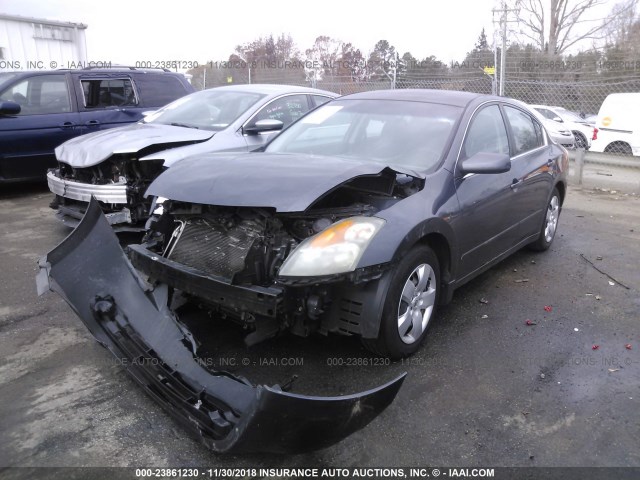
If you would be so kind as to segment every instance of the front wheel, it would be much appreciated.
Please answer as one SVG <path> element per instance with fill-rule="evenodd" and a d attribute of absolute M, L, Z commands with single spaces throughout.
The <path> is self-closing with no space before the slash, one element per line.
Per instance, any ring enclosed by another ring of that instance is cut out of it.
<path fill-rule="evenodd" d="M 364 346 L 375 353 L 393 358 L 404 358 L 416 352 L 424 338 L 434 316 L 439 299 L 440 291 L 440 274 L 438 258 L 428 246 L 422 245 L 414 248 L 402 259 L 392 273 L 392 277 L 384 305 L 378 337 L 374 339 L 363 339 Z"/>
<path fill-rule="evenodd" d="M 561 205 L 560 196 L 557 188 L 554 188 L 550 199 L 547 206 L 545 217 L 538 239 L 529 245 L 531 249 L 537 251 L 546 251 L 551 245 L 555 236 L 561 210 Z"/>
<path fill-rule="evenodd" d="M 587 149 L 589 148 L 588 142 L 586 138 L 582 133 L 574 131 L 575 144 L 576 148 L 580 148 Z"/>

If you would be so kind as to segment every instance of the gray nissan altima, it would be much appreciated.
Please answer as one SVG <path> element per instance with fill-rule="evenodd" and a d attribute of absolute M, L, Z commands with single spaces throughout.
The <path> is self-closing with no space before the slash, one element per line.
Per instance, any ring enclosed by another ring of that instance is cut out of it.
<path fill-rule="evenodd" d="M 132 372 L 135 378 L 207 445 L 217 451 L 304 451 L 332 444 L 367 424 L 394 399 L 404 376 L 372 390 L 350 396 L 323 398 L 286 393 L 279 387 L 247 386 L 246 380 L 221 371 L 203 371 L 197 364 L 196 341 L 179 319 L 181 306 L 188 302 L 241 325 L 249 345 L 286 332 L 303 336 L 332 333 L 359 336 L 366 347 L 381 355 L 399 359 L 415 353 L 432 325 L 438 306 L 451 300 L 454 290 L 524 246 L 546 251 L 553 242 L 567 186 L 567 150 L 551 141 L 543 126 L 526 106 L 506 98 L 451 91 L 395 90 L 354 94 L 329 102 L 296 122 L 257 153 L 197 155 L 175 164 L 153 182 L 146 193 L 159 198 L 143 244 L 129 246 L 128 259 L 94 201 L 79 227 L 41 262 L 40 291 L 50 288 L 63 295 L 93 334 L 118 357 L 150 359 Z"/>

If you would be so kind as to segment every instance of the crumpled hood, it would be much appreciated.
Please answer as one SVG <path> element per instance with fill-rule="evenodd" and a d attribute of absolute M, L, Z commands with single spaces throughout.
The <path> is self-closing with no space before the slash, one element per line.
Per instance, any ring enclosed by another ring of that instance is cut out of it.
<path fill-rule="evenodd" d="M 149 187 L 146 194 L 192 203 L 226 206 L 251 207 L 273 207 L 279 212 L 297 212 L 305 210 L 326 192 L 355 177 L 365 175 L 377 175 L 388 167 L 382 164 L 338 157 L 277 153 L 251 153 L 231 154 L 216 153 L 191 157 L 178 162 L 159 176 Z"/>
<path fill-rule="evenodd" d="M 155 145 L 162 145 L 169 148 L 187 143 L 201 142 L 207 140 L 213 136 L 215 132 L 175 126 L 149 123 L 138 123 L 121 127 L 109 129 L 77 137 L 66 142 L 55 149 L 56 158 L 60 161 L 68 164 L 76 168 L 82 168 L 97 165 L 114 154 L 123 153 L 135 153 L 147 147 Z"/>

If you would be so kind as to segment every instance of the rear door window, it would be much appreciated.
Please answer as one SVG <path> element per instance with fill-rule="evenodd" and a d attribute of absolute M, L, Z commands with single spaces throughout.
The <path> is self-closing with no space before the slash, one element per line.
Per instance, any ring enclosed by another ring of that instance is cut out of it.
<path fill-rule="evenodd" d="M 332 100 L 332 98 L 327 96 L 317 95 L 311 95 L 311 98 L 314 104 L 315 105 L 312 106 L 317 107 L 331 100 Z"/>
<path fill-rule="evenodd" d="M 267 119 L 273 119 L 282 121 L 285 127 L 286 127 L 306 114 L 309 110 L 309 104 L 307 99 L 307 95 L 299 94 L 301 95 L 288 95 L 277 99 L 271 102 L 261 109 L 253 119 L 252 124 L 260 120 Z"/>
<path fill-rule="evenodd" d="M 537 122 L 528 114 L 513 107 L 505 106 L 504 110 L 511 128 L 514 141 L 511 155 L 515 156 L 530 151 L 543 145 L 543 139 L 541 135 L 541 131 L 537 131 L 536 126 Z"/>
<path fill-rule="evenodd" d="M 137 95 L 132 82 L 130 78 L 104 78 L 100 79 L 80 79 L 83 95 L 85 108 L 89 109 L 130 106 L 137 106 L 139 102 Z"/>

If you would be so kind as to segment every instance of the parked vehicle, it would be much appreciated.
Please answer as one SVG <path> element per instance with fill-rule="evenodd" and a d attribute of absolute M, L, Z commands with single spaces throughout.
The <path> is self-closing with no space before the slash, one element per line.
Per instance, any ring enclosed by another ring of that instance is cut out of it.
<path fill-rule="evenodd" d="M 640 156 L 640 120 L 637 113 L 640 109 L 640 93 L 616 93 L 607 96 L 600 108 L 596 122 L 597 136 L 592 143 L 591 151 L 629 155 Z"/>
<path fill-rule="evenodd" d="M 543 124 L 552 141 L 568 149 L 574 149 L 576 146 L 576 141 L 572 132 L 561 124 L 555 121 L 548 119 L 537 110 L 530 105 L 520 103 L 524 106 Z"/>
<path fill-rule="evenodd" d="M 80 226 L 40 262 L 39 292 L 50 288 L 60 293 L 100 342 L 120 358 L 144 359 L 130 373 L 202 442 L 217 451 L 301 451 L 325 446 L 364 426 L 393 400 L 403 377 L 370 392 L 328 399 L 281 392 L 277 387 L 249 386 L 247 381 L 221 371 L 205 371 L 197 361 L 196 341 L 186 327 L 178 322 L 179 306 L 190 302 L 215 316 L 237 322 L 247 334 L 248 345 L 285 332 L 303 336 L 333 333 L 359 336 L 370 351 L 397 359 L 416 353 L 435 317 L 438 305 L 452 300 L 453 291 L 523 246 L 547 250 L 554 240 L 567 183 L 568 156 L 566 150 L 551 141 L 540 123 L 519 101 L 464 92 L 421 90 L 391 90 L 361 93 L 337 99 L 318 108 L 272 140 L 261 152 L 197 155 L 176 163 L 152 182 L 148 193 L 165 199 L 142 244 L 129 246 L 130 263 L 96 202 L 92 202 Z"/>
<path fill-rule="evenodd" d="M 541 105 L 529 105 L 543 115 L 547 119 L 559 123 L 567 129 L 571 131 L 574 136 L 576 148 L 580 148 L 589 149 L 594 135 L 594 127 L 588 124 L 588 122 L 580 116 L 561 107 Z"/>
<path fill-rule="evenodd" d="M 57 217 L 69 226 L 77 226 L 92 195 L 98 200 L 111 224 L 118 230 L 143 230 L 151 205 L 151 199 L 145 197 L 146 188 L 156 176 L 179 160 L 191 155 L 217 151 L 249 151 L 262 146 L 272 134 L 289 125 L 312 109 L 336 97 L 332 92 L 295 86 L 251 84 L 220 87 L 198 92 L 182 98 L 147 116 L 139 123 L 70 140 L 56 149 L 59 166 L 47 174 L 49 189 L 57 195 L 52 207 L 57 210 Z"/>
<path fill-rule="evenodd" d="M 183 96 L 194 91 L 184 75 L 156 69 L 114 68 L 41 71 L 9 72 L 0 73 L 0 183 L 44 178 L 48 169 L 56 165 L 54 150 L 60 144 L 74 137 L 136 122 L 142 118 L 144 112 L 154 110 Z"/>
<path fill-rule="evenodd" d="M 580 117 L 583 121 L 585 123 L 595 128 L 595 124 L 597 119 L 597 114 L 588 114 L 583 112 L 571 111 L 571 113 Z"/>

